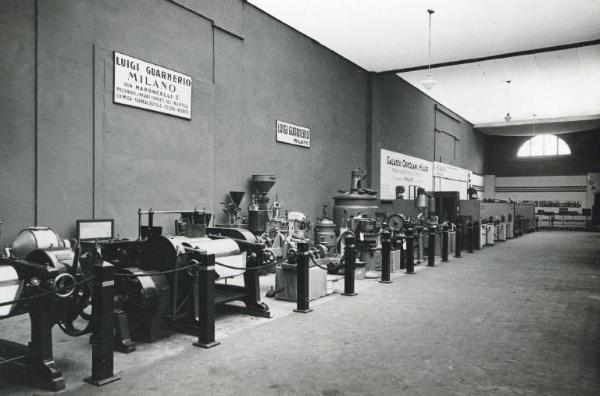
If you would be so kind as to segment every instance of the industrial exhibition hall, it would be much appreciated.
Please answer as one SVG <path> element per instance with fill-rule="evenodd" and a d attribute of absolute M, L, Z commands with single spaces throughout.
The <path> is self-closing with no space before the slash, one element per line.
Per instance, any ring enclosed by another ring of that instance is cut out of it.
<path fill-rule="evenodd" d="M 1 0 L 0 11 L 0 395 L 561 395 L 600 395 L 600 4 L 599 0 L 326 0 Z"/>

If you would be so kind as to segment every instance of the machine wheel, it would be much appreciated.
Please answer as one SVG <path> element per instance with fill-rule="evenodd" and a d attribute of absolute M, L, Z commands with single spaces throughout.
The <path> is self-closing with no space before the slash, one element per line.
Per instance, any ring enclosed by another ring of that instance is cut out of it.
<path fill-rule="evenodd" d="M 390 229 L 395 230 L 397 231 L 402 229 L 404 226 L 405 221 L 404 220 L 403 216 L 399 214 L 392 214 L 387 218 L 387 222 Z"/>
<path fill-rule="evenodd" d="M 66 316 L 66 319 L 58 322 L 58 325 L 64 333 L 70 336 L 76 337 L 87 334 L 91 332 L 91 304 L 92 288 L 90 283 L 86 283 L 75 288 L 75 289 L 70 297 L 72 300 L 70 309 Z M 83 279 L 78 274 L 77 281 Z"/>

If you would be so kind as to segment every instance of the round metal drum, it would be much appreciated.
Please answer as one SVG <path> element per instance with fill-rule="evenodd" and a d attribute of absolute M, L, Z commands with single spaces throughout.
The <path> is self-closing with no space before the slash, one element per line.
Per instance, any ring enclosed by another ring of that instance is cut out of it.
<path fill-rule="evenodd" d="M 159 236 L 161 237 L 151 238 L 147 243 L 147 247 L 142 255 L 142 262 L 140 267 L 144 270 L 156 270 L 163 271 L 186 265 L 188 264 L 181 261 L 186 248 L 192 248 L 205 251 L 209 254 L 214 254 L 216 259 L 220 258 L 225 261 L 229 261 L 228 258 L 232 256 L 243 256 L 236 242 L 230 239 L 212 239 L 205 237 L 195 238 L 191 238 L 183 236 Z M 242 273 L 246 270 L 238 270 L 233 274 L 230 273 L 216 263 L 215 271 L 222 277 L 226 271 L 230 277 Z M 245 260 L 242 260 L 234 266 L 238 267 L 245 264 Z"/>
<path fill-rule="evenodd" d="M 20 231 L 20 232 L 12 243 L 11 251 L 13 256 L 20 258 L 25 258 L 28 254 L 37 249 L 58 248 L 62 248 L 65 246 L 63 242 L 55 231 L 47 227 L 30 227 Z"/>

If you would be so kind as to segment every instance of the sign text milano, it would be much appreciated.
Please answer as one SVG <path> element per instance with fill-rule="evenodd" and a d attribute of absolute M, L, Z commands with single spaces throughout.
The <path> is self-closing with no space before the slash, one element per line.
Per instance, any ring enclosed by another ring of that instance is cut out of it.
<path fill-rule="evenodd" d="M 113 101 L 117 103 L 154 111 L 187 119 L 191 119 L 191 102 L 192 80 L 190 76 L 143 61 L 115 51 L 114 56 L 114 82 Z"/>

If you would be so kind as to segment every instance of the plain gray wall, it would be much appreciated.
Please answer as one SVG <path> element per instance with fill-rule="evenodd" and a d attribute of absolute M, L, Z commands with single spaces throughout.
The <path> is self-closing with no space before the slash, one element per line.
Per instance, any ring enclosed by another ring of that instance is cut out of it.
<path fill-rule="evenodd" d="M 35 223 L 52 227 L 65 237 L 73 236 L 76 218 L 114 218 L 119 236 L 136 237 L 137 208 L 173 209 L 206 208 L 222 218 L 220 203 L 231 189 L 253 192 L 249 180 L 253 173 L 275 174 L 279 180 L 273 190 L 288 208 L 316 216 L 338 188 L 347 187 L 352 167 L 366 167 L 367 89 L 368 73 L 243 1 L 89 0 L 2 1 L 2 77 L 3 90 L 0 122 L 2 126 L 0 220 L 4 221 L 2 245 L 12 240 L 19 229 Z M 188 74 L 193 78 L 192 121 L 112 103 L 112 54 L 114 50 Z M 312 148 L 308 149 L 275 142 L 275 124 L 277 119 L 312 128 Z M 164 218 L 163 224 L 171 231 L 173 218 Z"/>
<path fill-rule="evenodd" d="M 390 89 L 383 86 L 389 77 L 374 76 L 242 0 L 101 0 L 13 0 L 0 2 L 0 83 L 3 87 L 0 116 L 0 218 L 4 223 L 1 245 L 10 242 L 21 228 L 35 224 L 53 227 L 64 237 L 73 237 L 76 218 L 115 218 L 116 232 L 123 237 L 136 237 L 137 208 L 172 209 L 206 208 L 223 220 L 220 203 L 231 189 L 254 192 L 249 182 L 252 174 L 275 174 L 278 180 L 271 195 L 277 194 L 289 210 L 299 210 L 314 218 L 320 214 L 321 204 L 332 204 L 331 196 L 349 185 L 351 168 L 369 168 L 371 157 L 378 159 L 379 146 L 430 159 L 428 137 L 432 128 L 432 101 L 394 76 Z M 189 75 L 193 78 L 192 121 L 114 104 L 112 98 L 113 75 L 112 54 L 115 50 Z M 311 149 L 275 142 L 276 119 L 311 128 Z M 474 152 L 468 167 L 476 171 L 484 151 L 470 125 L 461 122 L 460 131 Z M 173 217 L 161 221 L 172 232 Z M 245 209 L 249 201 L 248 193 L 242 204 Z"/>

